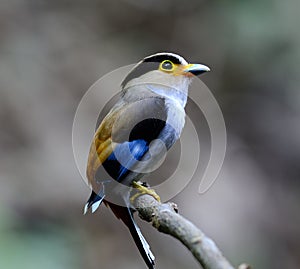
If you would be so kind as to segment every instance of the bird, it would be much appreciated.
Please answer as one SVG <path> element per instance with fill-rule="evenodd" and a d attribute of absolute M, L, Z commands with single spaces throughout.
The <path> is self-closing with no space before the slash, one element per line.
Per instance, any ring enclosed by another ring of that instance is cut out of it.
<path fill-rule="evenodd" d="M 141 255 L 149 269 L 155 269 L 155 258 L 147 242 L 133 217 L 134 209 L 131 205 L 134 197 L 141 194 L 147 193 L 160 200 L 159 196 L 152 190 L 148 188 L 148 184 L 140 181 L 145 175 L 151 174 L 162 162 L 168 151 L 180 137 L 185 123 L 185 107 L 188 97 L 188 89 L 194 77 L 211 70 L 204 64 L 189 63 L 180 55 L 169 52 L 160 52 L 146 57 L 136 64 L 122 81 L 118 95 L 114 97 L 110 108 L 106 112 L 99 115 L 96 126 L 88 157 L 86 173 L 92 192 L 84 208 L 84 214 L 90 210 L 93 214 L 102 202 L 113 211 L 116 217 L 120 219 L 128 228 Z M 135 196 L 128 190 L 136 190 Z"/>

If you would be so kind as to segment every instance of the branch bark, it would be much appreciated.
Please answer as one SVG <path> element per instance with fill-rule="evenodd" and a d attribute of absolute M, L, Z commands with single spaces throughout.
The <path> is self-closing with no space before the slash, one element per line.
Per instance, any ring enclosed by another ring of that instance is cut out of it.
<path fill-rule="evenodd" d="M 183 243 L 189 250 L 204 269 L 235 269 L 226 259 L 213 241 L 209 238 L 198 228 L 194 224 L 177 213 L 178 212 L 176 204 L 172 203 L 159 203 L 154 197 L 145 194 L 136 198 L 134 202 L 134 206 L 138 212 L 139 217 L 144 220 L 152 223 L 152 226 L 162 233 L 169 234 Z M 244 264 L 238 267 L 251 269 Z"/>

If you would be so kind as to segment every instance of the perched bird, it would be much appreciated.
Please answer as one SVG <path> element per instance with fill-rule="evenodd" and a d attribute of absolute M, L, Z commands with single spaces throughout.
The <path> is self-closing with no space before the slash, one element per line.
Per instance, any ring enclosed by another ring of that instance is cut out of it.
<path fill-rule="evenodd" d="M 154 257 L 148 244 L 134 220 L 133 215 L 134 210 L 130 206 L 130 189 L 135 189 L 139 193 L 149 193 L 159 200 L 158 196 L 154 191 L 149 189 L 139 182 L 142 177 L 154 170 L 160 165 L 167 151 L 180 137 L 185 121 L 185 107 L 187 100 L 189 86 L 194 76 L 211 70 L 206 66 L 201 64 L 190 64 L 182 57 L 173 53 L 158 53 L 145 58 L 135 66 L 122 82 L 119 95 L 115 98 L 112 107 L 106 115 L 100 115 L 98 121 L 95 134 L 90 149 L 87 166 L 87 175 L 89 183 L 92 187 L 92 193 L 85 206 L 84 213 L 91 209 L 92 213 L 98 208 L 102 201 L 109 206 L 115 215 L 126 224 L 141 254 L 149 269 L 154 269 Z M 127 187 L 122 189 L 120 186 Z"/>

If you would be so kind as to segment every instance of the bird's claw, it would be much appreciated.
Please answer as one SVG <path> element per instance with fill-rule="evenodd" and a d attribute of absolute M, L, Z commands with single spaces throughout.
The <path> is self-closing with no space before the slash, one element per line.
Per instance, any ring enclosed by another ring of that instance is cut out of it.
<path fill-rule="evenodd" d="M 134 195 L 130 197 L 130 201 L 133 205 L 134 203 L 134 201 L 140 196 L 146 194 L 150 195 L 155 198 L 159 203 L 161 200 L 159 196 L 155 191 L 155 190 L 150 188 L 143 183 L 134 181 L 132 183 L 132 187 L 136 189 L 138 192 L 134 194 Z"/>

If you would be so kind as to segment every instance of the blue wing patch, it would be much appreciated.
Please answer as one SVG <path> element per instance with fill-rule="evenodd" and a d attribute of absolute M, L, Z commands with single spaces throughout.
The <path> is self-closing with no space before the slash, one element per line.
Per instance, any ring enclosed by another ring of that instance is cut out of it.
<path fill-rule="evenodd" d="M 125 142 L 117 146 L 114 151 L 107 159 L 103 164 L 104 167 L 109 174 L 116 180 L 120 182 L 124 179 L 127 174 L 131 171 L 130 169 L 135 165 L 137 161 L 140 161 L 145 154 L 149 149 L 149 147 L 146 141 L 142 139 L 138 139 L 130 142 Z"/>

